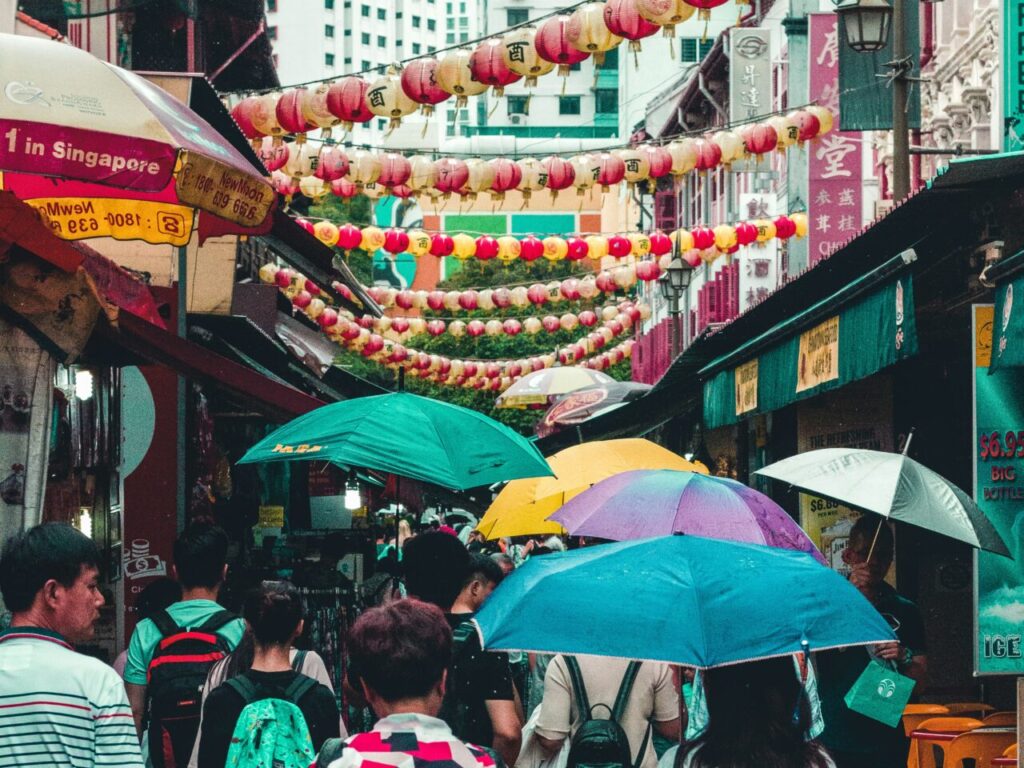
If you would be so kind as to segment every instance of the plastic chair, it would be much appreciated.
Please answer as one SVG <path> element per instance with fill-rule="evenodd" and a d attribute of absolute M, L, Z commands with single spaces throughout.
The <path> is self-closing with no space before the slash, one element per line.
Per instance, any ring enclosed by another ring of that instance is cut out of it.
<path fill-rule="evenodd" d="M 944 705 L 930 704 L 908 704 L 903 711 L 902 722 L 905 733 L 908 737 L 915 730 L 919 729 L 921 724 L 927 720 L 937 716 L 948 715 L 949 711 Z"/>
<path fill-rule="evenodd" d="M 1017 721 L 1017 713 L 1014 711 L 1000 711 L 989 714 L 983 718 L 983 723 L 985 727 L 1016 727 Z"/>
<path fill-rule="evenodd" d="M 952 715 L 967 715 L 976 714 L 982 716 L 995 710 L 994 706 L 980 702 L 955 702 L 944 704 Z"/>
<path fill-rule="evenodd" d="M 960 734 L 952 741 L 947 743 L 944 754 L 943 768 L 963 768 L 964 760 L 974 760 L 973 765 L 979 768 L 990 765 L 993 759 L 1002 755 L 1004 751 L 1013 743 L 1016 737 L 1012 732 L 994 732 L 979 731 Z"/>
<path fill-rule="evenodd" d="M 919 725 L 917 731 L 929 731 L 946 734 L 963 734 L 983 726 L 982 721 L 973 718 L 941 716 L 929 718 Z M 935 749 L 941 749 L 944 755 L 952 741 L 930 741 L 922 742 L 917 739 L 912 739 L 911 746 L 911 756 L 908 760 L 909 765 L 915 755 L 917 768 L 936 768 Z M 942 768 L 950 768 L 944 760 Z"/>
<path fill-rule="evenodd" d="M 1004 757 L 1018 758 L 1018 754 L 1019 746 L 1017 742 L 1015 742 L 1005 749 L 1002 755 Z"/>

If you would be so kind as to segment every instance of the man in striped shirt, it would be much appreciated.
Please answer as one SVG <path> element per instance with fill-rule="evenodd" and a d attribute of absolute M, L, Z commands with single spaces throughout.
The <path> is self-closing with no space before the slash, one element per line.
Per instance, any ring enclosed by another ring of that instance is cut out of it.
<path fill-rule="evenodd" d="M 112 668 L 95 659 L 76 653 L 71 643 L 90 640 L 104 599 L 98 588 L 98 554 L 93 541 L 69 525 L 50 523 L 34 527 L 9 539 L 0 556 L 0 592 L 12 616 L 11 627 L 0 635 L 0 768 L 56 766 L 76 768 L 142 768 L 139 743 L 122 681 Z"/>

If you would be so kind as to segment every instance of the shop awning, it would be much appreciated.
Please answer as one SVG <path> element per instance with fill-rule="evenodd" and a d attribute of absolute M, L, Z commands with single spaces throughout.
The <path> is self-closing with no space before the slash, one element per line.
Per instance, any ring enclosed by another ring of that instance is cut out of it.
<path fill-rule="evenodd" d="M 793 317 L 777 325 L 703 368 L 699 374 L 705 381 L 703 393 L 705 427 L 710 429 L 734 423 L 742 418 L 775 410 L 795 402 L 869 376 L 886 367 L 916 354 L 918 349 L 912 278 L 908 275 L 892 278 L 892 273 L 904 259 L 899 256 L 882 268 L 866 275 Z"/>
<path fill-rule="evenodd" d="M 56 238 L 48 227 L 43 223 L 35 209 L 19 200 L 11 192 L 0 192 L 0 255 L 12 245 L 19 247 L 71 274 L 82 264 L 83 256 L 71 243 Z"/>

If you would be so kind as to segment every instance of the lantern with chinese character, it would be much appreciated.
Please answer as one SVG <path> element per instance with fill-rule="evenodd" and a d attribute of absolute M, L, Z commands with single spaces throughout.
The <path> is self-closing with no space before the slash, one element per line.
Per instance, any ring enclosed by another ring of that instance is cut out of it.
<path fill-rule="evenodd" d="M 772 151 L 778 146 L 778 139 L 775 129 L 767 122 L 752 124 L 741 129 L 740 133 L 747 153 L 759 157 Z"/>
<path fill-rule="evenodd" d="M 602 152 L 597 157 L 599 165 L 599 172 L 597 181 L 601 186 L 602 192 L 608 192 L 611 186 L 617 185 L 624 179 L 626 172 L 625 162 L 617 153 L 609 152 Z"/>
<path fill-rule="evenodd" d="M 600 67 L 604 60 L 605 53 L 619 45 L 623 39 L 614 33 L 606 26 L 604 18 L 604 4 L 597 2 L 589 2 L 574 9 L 566 28 L 566 36 L 569 43 L 580 50 L 590 53 L 594 57 L 595 66 Z"/>
<path fill-rule="evenodd" d="M 453 192 L 457 192 L 463 188 L 469 176 L 469 169 L 464 161 L 458 158 L 446 157 L 435 162 L 436 175 L 435 188 L 444 196 L 447 200 Z"/>
<path fill-rule="evenodd" d="M 700 172 L 704 173 L 717 167 L 721 163 L 722 152 L 721 148 L 714 142 L 706 138 L 694 139 L 694 144 L 697 154 L 696 170 Z"/>
<path fill-rule="evenodd" d="M 808 223 L 807 214 L 803 212 L 790 214 L 790 218 L 794 225 L 794 233 L 796 237 L 801 238 L 806 237 L 808 230 Z"/>
<path fill-rule="evenodd" d="M 459 192 L 463 199 L 475 200 L 478 194 L 490 190 L 493 183 L 495 173 L 493 167 L 486 161 L 480 158 L 471 158 L 466 160 L 467 174 L 466 181 Z"/>
<path fill-rule="evenodd" d="M 528 157 L 517 161 L 521 171 L 521 180 L 518 187 L 522 194 L 525 204 L 530 199 L 532 192 L 544 189 L 547 185 L 548 175 L 545 165 L 536 158 Z"/>
<path fill-rule="evenodd" d="M 257 97 L 252 106 L 250 117 L 254 129 L 262 135 L 271 136 L 279 143 L 286 131 L 280 124 L 276 115 L 277 97 L 272 94 L 266 94 Z"/>
<path fill-rule="evenodd" d="M 635 68 L 638 68 L 638 54 L 641 49 L 640 40 L 655 34 L 658 30 L 659 26 L 649 21 L 638 12 L 637 5 L 637 0 L 606 0 L 603 12 L 603 18 L 605 25 L 610 32 L 624 39 L 629 41 L 628 50 L 634 53 Z"/>
<path fill-rule="evenodd" d="M 544 21 L 537 30 L 534 43 L 538 55 L 543 59 L 558 65 L 558 75 L 567 79 L 573 65 L 580 63 L 589 57 L 589 53 L 576 48 L 568 42 L 566 30 L 570 17 L 565 14 L 559 14 Z"/>
<path fill-rule="evenodd" d="M 287 91 L 278 98 L 275 111 L 278 123 L 286 133 L 294 134 L 296 143 L 300 144 L 306 142 L 306 131 L 314 126 L 308 123 L 303 112 L 302 103 L 305 92 L 305 88 L 295 88 Z"/>
<path fill-rule="evenodd" d="M 696 12 L 696 8 L 682 0 L 638 0 L 637 9 L 641 16 L 662 28 L 664 37 L 675 37 L 675 29 L 676 25 L 686 21 Z"/>
<path fill-rule="evenodd" d="M 531 26 L 524 26 L 512 30 L 503 37 L 502 41 L 504 48 L 504 62 L 511 72 L 525 77 L 524 85 L 528 88 L 536 86 L 538 77 L 550 73 L 554 68 L 554 63 L 540 57 L 535 46 L 536 29 Z"/>
<path fill-rule="evenodd" d="M 623 162 L 625 169 L 624 179 L 627 183 L 628 188 L 632 190 L 638 182 L 644 181 L 649 177 L 650 165 L 647 156 L 637 148 L 630 147 L 630 148 L 613 151 Z"/>
<path fill-rule="evenodd" d="M 752 223 L 757 230 L 757 242 L 762 245 L 776 236 L 776 228 L 774 223 L 768 219 L 758 219 Z"/>
<path fill-rule="evenodd" d="M 436 79 L 437 70 L 439 66 L 438 60 L 432 56 L 427 56 L 412 60 L 403 68 L 400 79 L 403 90 L 408 97 L 420 105 L 421 112 L 426 118 L 433 114 L 435 105 L 449 98 L 450 94 L 439 86 Z"/>
<path fill-rule="evenodd" d="M 411 164 L 403 155 L 391 152 L 381 156 L 381 170 L 377 182 L 385 187 L 390 188 L 406 183 L 411 175 Z"/>
<path fill-rule="evenodd" d="M 608 238 L 600 235 L 590 235 L 585 238 L 588 248 L 588 254 L 589 258 L 595 261 L 599 261 L 609 254 Z"/>
<path fill-rule="evenodd" d="M 529 235 L 521 240 L 520 258 L 527 263 L 532 262 L 540 258 L 544 253 L 544 244 L 540 239 L 532 235 Z"/>
<path fill-rule="evenodd" d="M 566 256 L 568 252 L 568 246 L 566 242 L 563 238 L 554 235 L 544 238 L 543 243 L 544 251 L 542 256 L 550 262 L 555 262 L 563 260 Z"/>
<path fill-rule="evenodd" d="M 769 118 L 764 122 L 775 130 L 777 138 L 777 148 L 781 151 L 796 143 L 799 137 L 799 126 L 787 116 L 777 115 Z"/>
<path fill-rule="evenodd" d="M 745 149 L 742 138 L 734 131 L 725 130 L 717 132 L 711 136 L 711 141 L 717 145 L 721 151 L 720 162 L 728 169 L 734 161 L 742 159 Z"/>
<path fill-rule="evenodd" d="M 316 147 L 305 143 L 294 142 L 287 145 L 288 149 L 288 158 L 282 170 L 286 173 L 296 179 L 312 175 L 318 159 L 318 151 Z"/>
<path fill-rule="evenodd" d="M 350 76 L 341 79 L 329 87 L 327 97 L 327 106 L 330 112 L 338 118 L 344 131 L 351 131 L 354 124 L 360 124 L 368 122 L 373 116 L 366 103 L 366 97 L 369 85 L 365 80 L 356 76 Z"/>
<path fill-rule="evenodd" d="M 587 153 L 573 156 L 570 160 L 574 173 L 573 184 L 577 190 L 578 196 L 582 197 L 592 188 L 600 174 L 601 164 L 597 156 Z"/>
<path fill-rule="evenodd" d="M 651 242 L 650 238 L 646 233 L 638 232 L 631 232 L 626 236 L 630 242 L 630 254 L 638 258 L 642 258 L 650 254 L 651 248 Z"/>
<path fill-rule="evenodd" d="M 327 104 L 327 98 L 329 91 L 329 84 L 321 83 L 302 90 L 301 109 L 307 124 L 320 129 L 322 139 L 329 139 L 331 135 L 331 128 L 341 121 L 331 112 Z"/>
<path fill-rule="evenodd" d="M 326 144 L 321 147 L 318 157 L 314 174 L 318 178 L 329 183 L 344 177 L 348 173 L 349 167 L 348 157 L 340 147 Z"/>
<path fill-rule="evenodd" d="M 469 66 L 475 80 L 492 87 L 494 96 L 500 99 L 504 94 L 504 87 L 520 80 L 523 76 L 510 70 L 504 60 L 505 49 L 502 41 L 498 39 L 488 39 L 479 44 L 470 55 Z"/>
<path fill-rule="evenodd" d="M 234 120 L 245 137 L 250 139 L 255 149 L 259 147 L 262 140 L 266 135 L 255 127 L 252 119 L 259 102 L 259 97 L 251 96 L 242 100 L 231 109 L 231 116 Z M 280 144 L 280 140 L 275 143 Z"/>
<path fill-rule="evenodd" d="M 657 179 L 667 175 L 671 172 L 673 164 L 673 159 L 666 147 L 654 144 L 643 144 L 638 147 L 639 151 L 644 154 L 648 161 L 649 168 L 648 177 L 648 189 L 653 193 Z"/>
<path fill-rule="evenodd" d="M 497 238 L 497 246 L 498 244 L 497 256 L 498 260 L 505 264 L 509 264 L 519 258 L 522 248 L 520 241 L 512 236 L 506 235 Z M 506 291 L 507 295 L 507 289 L 501 289 Z"/>
<path fill-rule="evenodd" d="M 809 111 L 804 109 L 800 109 L 790 113 L 786 116 L 797 126 L 798 138 L 798 143 L 802 144 L 816 137 L 820 128 L 820 123 L 817 117 Z"/>
<path fill-rule="evenodd" d="M 366 95 L 366 102 L 369 109 L 374 115 L 390 118 L 389 131 L 393 130 L 401 124 L 401 118 L 414 113 L 420 105 L 410 98 L 403 90 L 399 76 L 389 69 L 388 73 L 379 78 L 370 85 Z"/>
<path fill-rule="evenodd" d="M 384 246 L 385 240 L 385 232 L 374 226 L 369 226 L 362 229 L 362 235 L 360 244 L 360 248 L 368 254 L 371 255 Z"/>
<path fill-rule="evenodd" d="M 821 136 L 827 134 L 832 130 L 834 121 L 834 116 L 831 110 L 825 106 L 817 105 L 812 105 L 804 108 L 804 110 L 818 119 L 819 125 L 817 136 Z"/>
<path fill-rule="evenodd" d="M 455 108 L 460 109 L 466 106 L 468 97 L 483 94 L 489 86 L 474 79 L 470 65 L 470 58 L 472 53 L 469 49 L 461 48 L 447 53 L 441 58 L 436 75 L 437 83 L 443 90 L 456 97 Z"/>
<path fill-rule="evenodd" d="M 377 154 L 367 150 L 357 149 L 349 152 L 349 164 L 348 179 L 354 183 L 360 188 L 376 183 L 381 173 L 381 160 Z"/>
<path fill-rule="evenodd" d="M 269 137 L 264 137 L 260 139 L 254 139 L 253 143 L 256 153 L 266 169 L 270 173 L 282 169 L 287 162 L 289 157 L 289 146 L 282 143 L 275 143 L 273 138 Z"/>
<path fill-rule="evenodd" d="M 516 188 L 522 179 L 522 170 L 515 162 L 508 158 L 498 157 L 487 161 L 492 169 L 494 177 L 491 186 L 491 200 L 496 201 L 503 201 L 506 192 Z"/>

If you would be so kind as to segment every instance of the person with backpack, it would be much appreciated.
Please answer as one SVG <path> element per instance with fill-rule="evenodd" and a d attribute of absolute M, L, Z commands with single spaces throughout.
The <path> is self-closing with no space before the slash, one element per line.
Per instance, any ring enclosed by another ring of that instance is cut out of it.
<path fill-rule="evenodd" d="M 539 744 L 550 757 L 556 755 L 569 738 L 568 768 L 657 768 L 657 758 L 653 745 L 653 730 L 666 739 L 678 741 L 680 736 L 679 703 L 670 668 L 667 664 L 596 657 L 575 657 L 559 655 L 549 664 L 544 681 L 544 693 L 535 731 Z"/>
<path fill-rule="evenodd" d="M 245 629 L 244 621 L 215 602 L 227 571 L 226 560 L 228 540 L 223 530 L 210 523 L 199 521 L 188 526 L 174 544 L 172 572 L 183 588 L 181 600 L 139 622 L 130 640 L 124 674 L 125 686 L 139 734 L 148 732 L 149 759 L 154 768 L 184 768 L 187 764 L 197 735 L 201 711 L 201 695 L 210 667 L 238 646 Z"/>
<path fill-rule="evenodd" d="M 227 680 L 209 693 L 202 711 L 203 727 L 199 742 L 198 768 L 307 768 L 314 760 L 318 751 L 328 739 L 340 737 L 339 713 L 334 694 L 329 688 L 296 670 L 290 654 L 291 645 L 303 630 L 303 606 L 299 591 L 289 582 L 264 582 L 263 586 L 247 595 L 243 612 L 252 632 L 254 652 L 249 670 Z"/>

